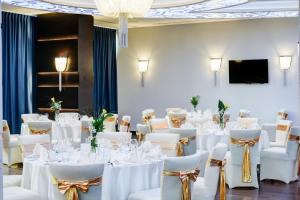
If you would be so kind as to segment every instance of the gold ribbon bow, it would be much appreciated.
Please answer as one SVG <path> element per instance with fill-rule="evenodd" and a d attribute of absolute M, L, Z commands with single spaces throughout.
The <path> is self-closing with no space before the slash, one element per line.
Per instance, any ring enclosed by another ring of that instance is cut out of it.
<path fill-rule="evenodd" d="M 191 140 L 195 140 L 196 138 L 196 136 L 191 136 L 193 137 L 185 137 L 181 138 L 177 144 L 177 156 L 184 156 L 184 150 L 183 145 L 187 145 L 190 141 Z"/>
<path fill-rule="evenodd" d="M 64 180 L 59 180 L 54 177 L 52 177 L 53 184 L 57 185 L 60 192 L 61 193 L 66 196 L 66 200 L 79 200 L 78 191 L 79 190 L 84 193 L 87 193 L 89 189 L 90 186 L 96 186 L 101 184 L 102 180 L 102 178 L 101 177 L 97 177 L 93 179 L 81 181 L 71 182 Z"/>
<path fill-rule="evenodd" d="M 289 126 L 287 125 L 278 124 L 276 128 L 276 130 L 283 131 L 288 131 L 289 130 Z"/>
<path fill-rule="evenodd" d="M 298 154 L 297 152 L 298 156 L 297 154 L 298 168 L 298 173 L 297 173 L 299 177 L 300 175 L 300 136 L 295 135 L 291 134 L 290 134 L 288 139 L 291 141 L 295 141 L 299 143 L 298 148 Z"/>
<path fill-rule="evenodd" d="M 148 124 L 151 119 L 156 115 L 152 112 L 153 113 L 149 113 L 143 116 L 143 120 L 145 124 Z"/>
<path fill-rule="evenodd" d="M 139 132 L 137 132 L 137 138 L 138 142 L 140 142 L 144 141 L 145 137 L 145 133 Z"/>
<path fill-rule="evenodd" d="M 220 198 L 218 199 L 222 200 L 225 200 L 226 198 L 226 187 L 225 176 L 225 172 L 224 168 L 226 164 L 226 160 L 222 160 L 210 159 L 210 166 L 216 166 L 220 168 L 220 187 L 219 185 L 220 191 Z"/>
<path fill-rule="evenodd" d="M 31 134 L 35 135 L 39 135 L 48 134 L 49 131 L 51 131 L 51 128 L 47 129 L 37 129 L 29 128 L 29 129 L 31 133 Z"/>
<path fill-rule="evenodd" d="M 4 125 L 3 128 L 3 132 L 8 132 L 9 130 L 9 129 L 8 125 Z"/>
<path fill-rule="evenodd" d="M 130 123 L 127 121 L 122 120 L 123 121 L 119 124 L 123 126 L 124 126 L 128 127 L 127 128 L 126 132 L 129 132 L 130 127 Z"/>
<path fill-rule="evenodd" d="M 234 144 L 239 145 L 244 147 L 243 159 L 242 170 L 242 182 L 247 183 L 251 183 L 252 181 L 251 172 L 250 151 L 250 147 L 252 147 L 259 141 L 259 137 L 256 137 L 258 138 L 248 140 L 231 138 L 231 143 Z"/>
<path fill-rule="evenodd" d="M 186 171 L 181 171 L 177 172 L 169 171 L 164 171 L 163 174 L 165 176 L 175 176 L 179 177 L 180 180 L 182 184 L 182 200 L 191 200 L 191 194 L 190 181 L 191 181 L 195 182 L 197 178 L 198 174 L 199 176 L 200 170 L 198 169 L 194 169 L 196 170 Z"/>
<path fill-rule="evenodd" d="M 105 121 L 110 122 L 114 122 L 115 120 L 115 116 L 112 116 L 107 118 L 106 117 Z"/>
<path fill-rule="evenodd" d="M 90 128 L 88 127 L 82 127 L 81 131 L 82 129 L 82 132 L 88 132 L 89 133 L 90 132 Z"/>
<path fill-rule="evenodd" d="M 183 123 L 185 122 L 186 118 L 187 117 L 171 117 L 171 121 L 174 128 L 180 128 Z"/>

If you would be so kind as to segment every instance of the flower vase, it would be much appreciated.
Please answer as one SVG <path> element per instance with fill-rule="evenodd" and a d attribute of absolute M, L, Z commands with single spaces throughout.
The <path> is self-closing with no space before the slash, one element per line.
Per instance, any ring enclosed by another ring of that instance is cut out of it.
<path fill-rule="evenodd" d="M 57 121 L 58 121 L 59 117 L 59 110 L 55 111 L 55 113 L 54 120 Z"/>
<path fill-rule="evenodd" d="M 219 115 L 219 126 L 221 130 L 224 130 L 225 126 L 224 117 L 224 115 Z"/>

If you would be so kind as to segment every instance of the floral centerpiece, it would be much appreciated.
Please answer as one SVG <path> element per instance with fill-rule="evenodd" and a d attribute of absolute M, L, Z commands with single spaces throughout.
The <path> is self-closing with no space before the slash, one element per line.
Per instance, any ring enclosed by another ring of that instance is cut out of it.
<path fill-rule="evenodd" d="M 96 149 L 98 146 L 96 137 L 98 132 L 103 132 L 105 128 L 104 123 L 104 121 L 108 118 L 113 116 L 113 114 L 109 113 L 104 109 L 103 109 L 101 113 L 97 118 L 92 121 L 92 130 L 91 149 L 94 153 L 96 150 Z"/>
<path fill-rule="evenodd" d="M 225 128 L 225 124 L 224 117 L 226 110 L 230 109 L 229 108 L 229 105 L 225 104 L 220 100 L 218 102 L 218 106 L 219 122 L 220 128 L 223 129 Z"/>
<path fill-rule="evenodd" d="M 195 96 L 192 96 L 190 100 L 191 105 L 192 104 L 194 111 L 195 112 L 197 112 L 197 107 L 199 103 L 200 97 L 199 95 Z"/>
<path fill-rule="evenodd" d="M 55 118 L 56 120 L 58 116 L 60 112 L 60 111 L 62 108 L 62 101 L 56 101 L 54 97 L 51 98 L 50 107 L 51 111 L 55 113 Z"/>

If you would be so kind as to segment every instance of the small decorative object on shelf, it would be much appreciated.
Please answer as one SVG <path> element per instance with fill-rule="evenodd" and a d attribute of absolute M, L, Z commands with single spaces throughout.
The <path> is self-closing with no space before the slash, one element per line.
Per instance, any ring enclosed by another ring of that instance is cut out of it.
<path fill-rule="evenodd" d="M 54 97 L 51 98 L 50 107 L 51 111 L 55 113 L 55 120 L 57 120 L 59 114 L 61 109 L 62 109 L 62 105 L 61 107 L 62 101 L 56 101 Z"/>
<path fill-rule="evenodd" d="M 97 140 L 97 138 L 96 137 L 98 132 L 103 132 L 105 128 L 104 125 L 104 121 L 108 118 L 113 116 L 113 114 L 109 113 L 104 109 L 103 109 L 100 115 L 92 121 L 92 128 L 91 132 L 92 132 L 91 146 L 91 150 L 92 152 L 96 152 L 96 148 L 98 147 Z"/>
<path fill-rule="evenodd" d="M 226 110 L 227 110 L 231 107 L 229 105 L 225 104 L 220 100 L 218 102 L 218 107 L 219 121 L 219 125 L 221 129 L 224 129 L 225 128 L 225 124 L 224 117 Z"/>
<path fill-rule="evenodd" d="M 192 104 L 194 112 L 197 112 L 197 107 L 199 103 L 200 97 L 199 95 L 195 96 L 192 96 L 190 100 L 191 105 Z"/>

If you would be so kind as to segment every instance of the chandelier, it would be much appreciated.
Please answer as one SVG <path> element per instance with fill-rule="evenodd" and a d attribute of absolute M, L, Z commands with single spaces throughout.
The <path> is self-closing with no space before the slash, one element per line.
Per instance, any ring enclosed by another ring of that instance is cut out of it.
<path fill-rule="evenodd" d="M 153 0 L 94 0 L 97 8 L 100 13 L 101 14 L 108 17 L 118 17 L 119 19 L 119 39 L 120 47 L 123 48 L 127 48 L 128 46 L 128 18 L 138 17 L 142 17 L 145 16 L 150 9 L 153 2 Z"/>

